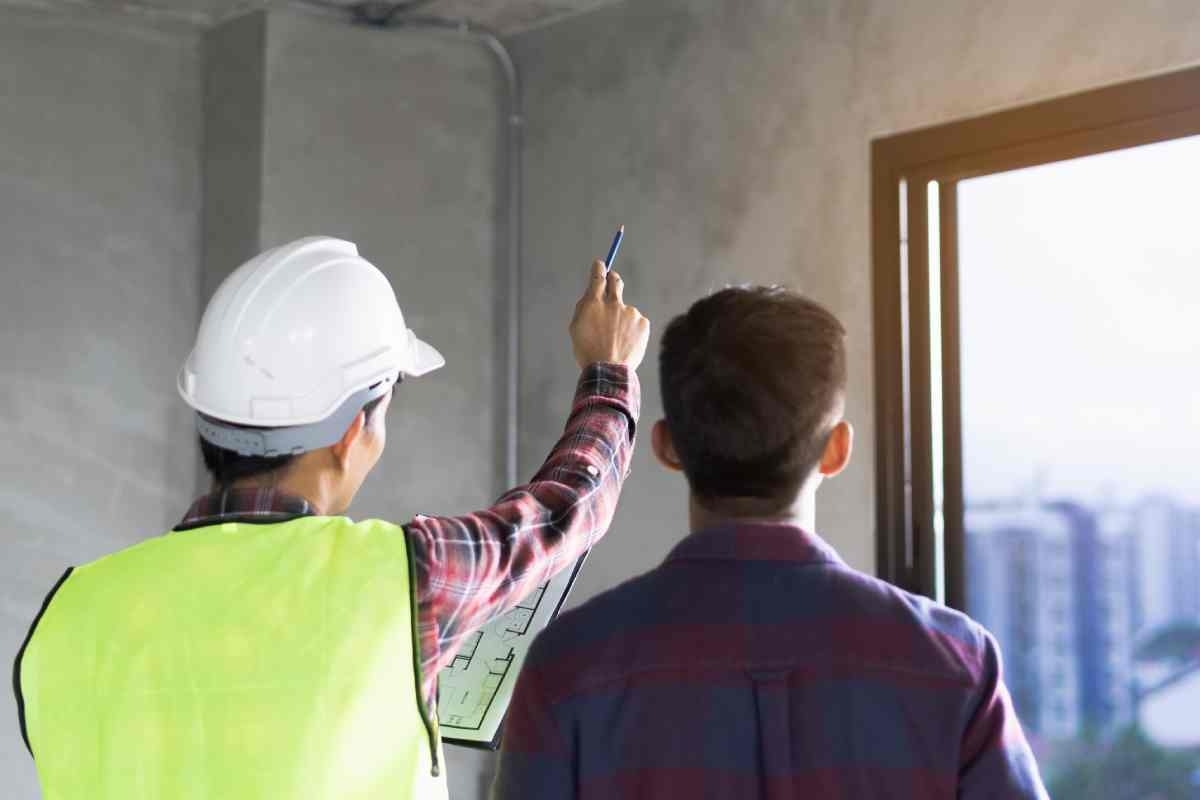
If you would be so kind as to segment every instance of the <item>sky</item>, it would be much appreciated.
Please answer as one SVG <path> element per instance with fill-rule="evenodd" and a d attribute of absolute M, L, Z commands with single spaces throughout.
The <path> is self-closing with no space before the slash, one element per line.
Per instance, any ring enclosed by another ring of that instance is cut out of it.
<path fill-rule="evenodd" d="M 963 380 L 964 474 L 968 501 L 1025 493 L 1039 474 L 1045 494 L 1129 503 L 1145 493 L 1163 492 L 1200 507 L 1200 252 L 1200 136 L 979 178 L 958 184 Z"/>

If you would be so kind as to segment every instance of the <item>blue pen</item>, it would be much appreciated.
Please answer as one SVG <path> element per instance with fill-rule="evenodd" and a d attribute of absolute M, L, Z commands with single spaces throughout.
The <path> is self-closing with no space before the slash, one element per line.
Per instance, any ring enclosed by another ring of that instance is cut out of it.
<path fill-rule="evenodd" d="M 614 238 L 607 257 L 605 260 L 606 274 L 612 269 L 613 264 L 621 245 L 625 231 L 625 226 L 621 225 Z"/>

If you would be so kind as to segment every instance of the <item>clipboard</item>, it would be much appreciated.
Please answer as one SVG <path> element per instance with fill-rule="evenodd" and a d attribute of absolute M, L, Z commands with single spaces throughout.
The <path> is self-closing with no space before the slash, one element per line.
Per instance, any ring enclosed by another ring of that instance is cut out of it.
<path fill-rule="evenodd" d="M 531 643 L 560 613 L 590 551 L 586 551 L 571 568 L 565 569 L 537 588 L 514 608 L 477 631 L 466 640 L 452 662 L 439 673 L 437 716 L 442 742 L 456 746 L 493 751 L 500 747 L 504 721 L 520 671 Z"/>

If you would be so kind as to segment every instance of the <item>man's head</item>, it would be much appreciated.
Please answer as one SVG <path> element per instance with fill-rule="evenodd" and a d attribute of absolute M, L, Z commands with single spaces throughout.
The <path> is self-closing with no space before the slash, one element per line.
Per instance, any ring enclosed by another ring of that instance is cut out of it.
<path fill-rule="evenodd" d="M 204 312 L 194 348 L 179 373 L 177 389 L 195 413 L 205 463 L 218 486 L 274 486 L 306 498 L 324 513 L 342 513 L 381 456 L 386 438 L 385 414 L 395 382 L 428 374 L 446 364 L 440 353 L 409 329 L 387 276 L 359 254 L 354 243 L 327 237 L 307 237 L 267 250 L 239 267 L 221 283 Z"/>
<path fill-rule="evenodd" d="M 695 502 L 709 512 L 730 516 L 772 517 L 787 512 L 804 490 L 841 471 L 849 461 L 853 431 L 843 419 L 846 380 L 845 329 L 829 311 L 803 296 L 778 288 L 728 288 L 701 300 L 671 322 L 664 334 L 660 355 L 660 376 L 665 418 L 654 427 L 653 442 L 656 455 L 665 466 L 685 472 Z"/>
<path fill-rule="evenodd" d="M 341 514 L 347 509 L 368 475 L 382 456 L 387 440 L 386 416 L 393 394 L 389 392 L 367 403 L 355 417 L 339 440 L 326 447 L 294 455 L 271 456 L 246 456 L 219 447 L 199 436 L 203 460 L 216 488 L 229 488 L 235 486 L 280 486 L 284 484 L 297 488 L 312 502 L 320 498 L 322 513 Z"/>

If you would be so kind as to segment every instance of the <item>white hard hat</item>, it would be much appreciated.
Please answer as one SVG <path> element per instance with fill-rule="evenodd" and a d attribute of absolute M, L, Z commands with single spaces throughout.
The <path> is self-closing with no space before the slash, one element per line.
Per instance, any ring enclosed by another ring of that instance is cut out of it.
<path fill-rule="evenodd" d="M 177 378 L 180 395 L 200 416 L 200 434 L 217 445 L 248 454 L 269 455 L 313 449 L 335 442 L 365 403 L 384 392 L 399 376 L 421 376 L 445 365 L 444 357 L 409 330 L 389 281 L 380 270 L 360 256 L 352 242 L 324 237 L 309 237 L 269 250 L 241 266 L 222 282 L 203 315 L 195 346 Z M 242 430 L 246 427 L 300 429 L 273 439 Z"/>

